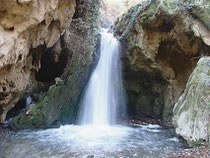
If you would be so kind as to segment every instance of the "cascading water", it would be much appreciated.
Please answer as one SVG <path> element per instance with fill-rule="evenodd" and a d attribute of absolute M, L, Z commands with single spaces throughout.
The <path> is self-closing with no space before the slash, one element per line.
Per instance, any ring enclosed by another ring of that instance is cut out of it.
<path fill-rule="evenodd" d="M 119 116 L 119 112 L 122 113 L 125 111 L 125 99 L 124 92 L 122 84 L 121 65 L 119 58 L 120 48 L 119 42 L 114 37 L 112 33 L 108 33 L 105 29 L 102 34 L 101 43 L 100 54 L 100 58 L 98 63 L 92 75 L 85 91 L 83 99 L 81 102 L 79 112 L 77 117 L 78 123 L 82 125 L 86 124 L 101 125 L 99 126 L 105 125 L 116 124 L 117 120 L 117 116 Z"/>
<path fill-rule="evenodd" d="M 37 130 L 13 132 L 9 130 L 0 129 L 0 157 L 10 157 L 15 158 L 26 157 L 35 158 L 40 157 L 45 158 L 54 157 L 58 158 L 69 157 L 97 157 L 101 158 L 108 157 L 129 157 L 140 158 L 154 157 L 158 158 L 171 151 L 178 151 L 184 148 L 182 145 L 174 135 L 169 130 L 157 125 L 151 125 L 136 127 L 135 128 L 118 125 L 114 125 L 117 121 L 118 116 L 124 112 L 125 104 L 125 97 L 123 96 L 123 92 L 120 60 L 119 57 L 120 50 L 119 43 L 111 33 L 103 32 L 101 42 L 101 53 L 99 61 L 92 75 L 84 93 L 83 99 L 81 101 L 80 108 L 77 116 L 79 125 L 69 125 L 63 126 L 57 129 Z M 31 98 L 27 98 L 26 106 L 31 103 Z"/>

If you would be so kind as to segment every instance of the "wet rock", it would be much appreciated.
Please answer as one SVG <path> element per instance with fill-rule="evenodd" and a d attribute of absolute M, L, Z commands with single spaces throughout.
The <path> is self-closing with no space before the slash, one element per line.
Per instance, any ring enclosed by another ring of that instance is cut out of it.
<path fill-rule="evenodd" d="M 210 115 L 209 117 L 210 111 L 210 68 L 209 64 L 210 60 L 210 57 L 203 57 L 198 62 L 196 67 L 190 77 L 187 83 L 186 88 L 184 92 L 181 96 L 176 104 L 175 104 L 173 112 L 174 112 L 173 121 L 175 128 L 177 134 L 181 136 L 191 144 L 201 144 L 206 142 L 210 143 Z"/>
<path fill-rule="evenodd" d="M 120 40 L 122 44 L 122 58 L 124 65 L 124 69 L 126 90 L 128 93 L 128 103 L 131 114 L 138 115 L 145 115 L 144 108 L 147 116 L 161 118 L 165 124 L 172 124 L 173 107 L 184 90 L 188 79 L 193 70 L 194 69 L 199 58 L 204 55 L 209 55 L 210 49 L 210 45 L 209 40 L 210 34 L 208 26 L 207 27 L 208 20 L 204 20 L 208 17 L 209 10 L 203 7 L 202 4 L 192 1 L 188 3 L 184 1 L 168 0 L 148 0 L 140 3 L 132 8 L 119 19 L 115 24 L 113 28 L 115 34 Z M 197 16 L 199 13 L 194 10 L 197 7 L 201 9 L 204 19 Z M 204 1 L 206 5 L 204 6 L 208 6 L 209 1 Z M 159 115 L 155 115 L 156 112 Z"/>
<path fill-rule="evenodd" d="M 68 0 L 54 1 L 32 0 L 20 0 L 16 1 L 12 0 L 0 0 L 0 69 L 0 123 L 4 122 L 7 112 L 13 107 L 21 92 L 25 91 L 32 81 L 34 77 L 32 73 L 37 71 L 41 68 L 41 63 L 40 53 L 31 52 L 30 50 L 44 44 L 47 48 L 51 48 L 58 40 L 68 26 L 70 25 L 72 17 L 74 13 L 75 4 L 75 0 Z"/>
<path fill-rule="evenodd" d="M 76 11 L 72 21 L 71 25 L 65 32 L 61 39 L 61 49 L 68 54 L 68 61 L 64 72 L 61 77 L 55 79 L 56 84 L 50 87 L 44 96 L 35 104 L 30 106 L 23 114 L 16 117 L 11 121 L 11 126 L 16 129 L 31 128 L 41 128 L 58 127 L 63 124 L 73 123 L 77 107 L 76 106 L 79 100 L 81 94 L 87 82 L 88 78 L 96 57 L 98 40 L 99 38 L 99 8 L 100 2 L 97 0 L 91 0 L 85 1 L 81 0 L 77 2 Z"/>
<path fill-rule="evenodd" d="M 129 103 L 128 110 L 128 114 L 130 115 L 134 115 L 143 117 L 147 117 L 159 119 L 161 117 L 162 113 L 162 106 L 163 99 L 160 97 L 162 96 L 159 91 L 161 86 L 162 82 L 165 82 L 161 79 L 156 78 L 158 79 L 152 78 L 155 80 L 148 80 L 149 76 L 146 74 L 142 72 L 141 73 L 137 72 L 131 72 L 130 70 L 124 69 L 125 76 L 125 86 L 127 97 L 128 105 Z M 159 98 L 155 98 L 155 97 L 159 96 Z M 139 80 L 136 79 L 139 78 Z"/>
<path fill-rule="evenodd" d="M 200 147 L 199 147 L 191 149 L 187 149 L 183 151 L 179 152 L 173 152 L 169 154 L 168 155 L 163 157 L 164 158 L 208 158 L 210 154 L 210 147 L 208 146 L 202 146 Z"/>

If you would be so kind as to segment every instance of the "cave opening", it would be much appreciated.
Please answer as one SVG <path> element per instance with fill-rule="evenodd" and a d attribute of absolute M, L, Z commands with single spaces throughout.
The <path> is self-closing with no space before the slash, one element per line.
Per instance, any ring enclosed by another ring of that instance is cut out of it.
<path fill-rule="evenodd" d="M 150 119 L 160 120 L 165 123 L 164 117 L 169 114 L 171 118 L 173 108 L 167 109 L 167 101 L 166 95 L 173 99 L 173 94 L 167 94 L 169 86 L 172 86 L 175 90 L 175 96 L 180 96 L 184 89 L 185 89 L 186 83 L 192 71 L 195 66 L 197 60 L 191 60 L 192 55 L 187 55 L 187 50 L 183 50 L 180 46 L 175 39 L 171 41 L 164 41 L 160 42 L 156 58 L 155 59 L 158 64 L 161 68 L 161 70 L 153 70 L 154 73 L 144 71 L 144 69 L 129 69 L 126 64 L 129 61 L 124 61 L 125 68 L 124 70 L 125 78 L 124 76 L 125 82 L 125 88 L 127 93 L 128 111 L 128 115 L 136 118 L 140 118 L 141 120 Z M 147 61 L 143 61 L 144 57 L 141 57 L 139 62 L 143 62 L 147 64 Z M 136 51 L 141 51 L 140 49 Z"/>
<path fill-rule="evenodd" d="M 41 60 L 41 67 L 39 71 L 35 74 L 35 79 L 39 82 L 46 82 L 48 83 L 53 82 L 56 77 L 61 77 L 61 76 L 63 73 L 68 61 L 68 55 L 67 51 L 63 50 L 61 52 L 58 57 L 57 59 L 56 55 L 57 56 L 56 52 L 53 52 L 52 49 L 46 49 L 43 53 L 42 51 Z"/>
<path fill-rule="evenodd" d="M 124 69 L 124 83 L 127 96 L 127 107 L 128 117 L 130 118 L 134 118 L 147 121 L 150 120 L 157 120 L 161 119 L 162 115 L 164 98 L 163 93 L 164 95 L 163 90 L 168 83 L 160 76 L 152 76 L 145 72 L 140 70 L 136 71 L 133 71 L 129 69 Z"/>
<path fill-rule="evenodd" d="M 194 61 L 190 60 L 191 56 L 187 55 L 186 56 L 187 52 L 181 48 L 175 41 L 163 41 L 165 42 L 161 42 L 159 47 L 157 57 L 156 55 L 156 60 L 161 66 L 163 70 L 163 72 L 169 80 L 176 80 L 176 82 L 174 86 L 179 92 L 180 93 L 183 91 L 186 85 L 188 78 L 192 72 L 193 68 L 194 68 L 197 61 L 198 60 Z"/>

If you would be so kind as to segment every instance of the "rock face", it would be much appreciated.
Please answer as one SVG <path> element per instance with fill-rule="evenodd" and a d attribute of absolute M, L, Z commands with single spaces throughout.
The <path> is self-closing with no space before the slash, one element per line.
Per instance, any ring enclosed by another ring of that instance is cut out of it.
<path fill-rule="evenodd" d="M 76 3 L 75 4 L 75 0 L 49 0 L 45 1 L 41 0 L 20 0 L 16 1 L 12 0 L 0 0 L 0 69 L 0 123 L 4 122 L 6 114 L 14 105 L 17 100 L 20 93 L 26 90 L 27 86 L 32 77 L 33 73 L 40 69 L 41 65 L 41 54 L 30 50 L 39 46 L 44 45 L 47 49 L 53 46 L 64 32 L 66 28 L 70 25 Z"/>
<path fill-rule="evenodd" d="M 113 28 L 116 35 L 121 40 L 123 53 L 124 69 L 126 90 L 128 94 L 128 102 L 131 115 L 140 115 L 157 118 L 161 118 L 167 124 L 171 124 L 172 113 L 173 107 L 184 90 L 188 79 L 201 55 L 210 55 L 210 33 L 208 24 L 209 10 L 202 6 L 208 6 L 209 2 L 207 1 L 203 1 L 204 5 L 190 0 L 190 4 L 184 1 L 168 0 L 149 0 L 141 3 L 132 8 L 118 20 Z"/>
<path fill-rule="evenodd" d="M 61 52 L 66 52 L 68 59 L 67 65 L 61 78 L 56 78 L 56 85 L 51 86 L 46 94 L 35 104 L 33 104 L 29 107 L 20 115 L 14 118 L 11 122 L 11 126 L 16 129 L 31 128 L 41 128 L 58 127 L 62 124 L 73 123 L 75 115 L 76 107 L 78 101 L 86 83 L 95 60 L 97 50 L 97 46 L 99 37 L 99 11 L 100 1 L 96 0 L 78 0 L 75 13 L 71 24 L 60 39 L 60 48 Z"/>
<path fill-rule="evenodd" d="M 190 77 L 187 83 L 186 88 L 184 92 L 181 96 L 178 101 L 175 105 L 173 112 L 174 112 L 173 120 L 177 134 L 181 136 L 185 139 L 190 143 L 195 143 L 210 142 L 210 57 L 202 57 L 198 62 L 196 67 Z"/>

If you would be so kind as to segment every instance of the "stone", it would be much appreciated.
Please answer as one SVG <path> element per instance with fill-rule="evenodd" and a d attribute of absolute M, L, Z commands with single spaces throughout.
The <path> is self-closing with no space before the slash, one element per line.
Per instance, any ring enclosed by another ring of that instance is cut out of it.
<path fill-rule="evenodd" d="M 56 79 L 55 77 L 55 84 L 58 85 L 62 85 L 63 84 L 63 80 L 61 78 L 57 77 Z"/>
<path fill-rule="evenodd" d="M 174 115 L 173 117 L 173 121 L 175 128 L 176 133 L 181 136 L 186 140 L 187 140 L 189 144 L 201 144 L 205 142 L 210 142 L 210 57 L 202 57 L 198 62 L 196 67 L 192 73 L 187 83 L 186 88 L 184 92 L 181 96 L 178 101 L 175 105 L 173 111 Z"/>

